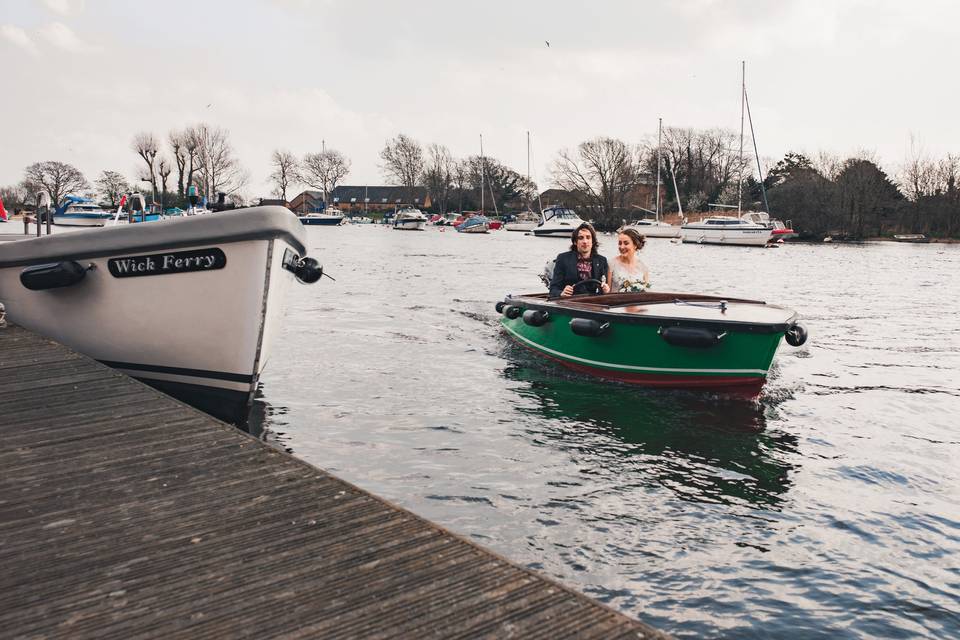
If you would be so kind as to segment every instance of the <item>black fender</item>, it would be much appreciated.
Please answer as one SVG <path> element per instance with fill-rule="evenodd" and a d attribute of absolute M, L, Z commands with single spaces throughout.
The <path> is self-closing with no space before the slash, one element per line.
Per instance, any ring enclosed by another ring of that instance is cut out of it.
<path fill-rule="evenodd" d="M 510 305 L 508 305 L 503 308 L 503 314 L 509 319 L 515 319 L 521 316 L 523 310 L 521 307 Z"/>
<path fill-rule="evenodd" d="M 806 342 L 808 335 L 807 329 L 798 323 L 796 323 L 787 329 L 784 335 L 787 343 L 794 347 L 798 347 L 802 345 Z"/>
<path fill-rule="evenodd" d="M 606 333 L 610 327 L 610 323 L 602 323 L 594 319 L 582 318 L 574 318 L 570 320 L 569 325 L 574 334 L 586 337 L 598 337 Z"/>
<path fill-rule="evenodd" d="M 699 327 L 690 327 L 672 326 L 670 327 L 662 327 L 657 331 L 663 339 L 669 344 L 676 346 L 700 348 L 708 348 L 717 345 L 726 336 L 726 332 L 718 332 L 710 329 Z"/>
<path fill-rule="evenodd" d="M 83 280 L 86 274 L 87 269 L 75 261 L 61 261 L 63 262 L 36 265 L 27 267 L 20 273 L 20 280 L 24 287 L 36 291 L 71 286 Z"/>
<path fill-rule="evenodd" d="M 550 316 L 549 312 L 540 310 L 535 310 L 531 309 L 526 311 L 522 314 L 523 321 L 528 325 L 536 327 L 542 326 L 544 324 L 548 321 Z"/>
<path fill-rule="evenodd" d="M 503 301 L 498 301 L 495 306 L 496 312 L 498 313 L 502 313 L 505 305 L 507 304 Z"/>

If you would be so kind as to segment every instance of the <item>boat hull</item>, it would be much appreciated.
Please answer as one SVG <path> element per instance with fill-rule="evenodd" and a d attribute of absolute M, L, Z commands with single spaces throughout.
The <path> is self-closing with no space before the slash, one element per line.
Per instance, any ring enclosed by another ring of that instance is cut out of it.
<path fill-rule="evenodd" d="M 575 225 L 563 225 L 544 227 L 542 226 L 533 228 L 533 234 L 538 237 L 560 237 L 569 238 L 576 227 Z"/>
<path fill-rule="evenodd" d="M 53 224 L 61 226 L 104 227 L 113 217 L 112 214 L 104 213 L 106 214 L 53 214 Z"/>
<path fill-rule="evenodd" d="M 47 336 L 226 421 L 243 425 L 261 371 L 269 358 L 273 335 L 278 332 L 286 289 L 295 275 L 283 264 L 304 254 L 305 231 L 291 214 L 278 207 L 263 207 L 220 215 L 172 219 L 145 226 L 129 225 L 86 231 L 0 245 L 0 298 L 6 305 L 9 317 L 19 325 Z M 71 260 L 88 270 L 77 284 L 43 290 L 28 290 L 20 279 L 25 268 Z M 175 261 L 190 259 L 213 268 L 173 271 Z M 158 271 L 167 262 L 172 271 Z M 67 242 L 44 242 L 66 238 Z"/>
<path fill-rule="evenodd" d="M 537 222 L 509 222 L 504 225 L 504 229 L 508 231 L 521 232 L 526 232 L 531 231 L 537 226 Z"/>
<path fill-rule="evenodd" d="M 394 229 L 399 230 L 424 230 L 425 220 L 400 220 L 394 222 Z"/>
<path fill-rule="evenodd" d="M 723 230 L 683 226 L 682 231 L 682 242 L 690 243 L 730 245 L 751 246 L 764 246 L 775 240 L 772 230 L 763 228 L 749 229 Z"/>
<path fill-rule="evenodd" d="M 299 219 L 301 224 L 311 226 L 319 225 L 322 226 L 335 226 L 340 225 L 343 221 L 343 216 L 321 217 L 311 217 L 305 216 L 300 218 Z"/>
<path fill-rule="evenodd" d="M 662 304 L 590 309 L 569 307 L 566 303 L 528 297 L 507 298 L 501 307 L 518 307 L 521 313 L 512 318 L 503 314 L 501 322 L 508 335 L 522 345 L 573 370 L 606 379 L 648 387 L 700 389 L 756 395 L 764 385 L 773 357 L 785 332 L 796 321 L 794 312 L 753 301 L 722 301 L 728 308 L 720 309 L 720 298 L 697 296 L 693 306 L 677 307 L 666 299 Z M 672 326 L 720 337 L 710 346 L 671 343 L 663 335 Z M 576 333 L 570 322 L 575 319 L 609 325 L 599 335 L 583 335 Z M 548 319 L 538 326 L 526 320 L 523 311 L 538 311 L 548 314 Z M 749 308 L 753 304 L 762 320 L 750 319 Z M 652 294 L 614 294 L 613 300 L 631 300 L 624 296 Z M 728 313 L 738 318 L 734 322 L 724 318 Z"/>
<path fill-rule="evenodd" d="M 645 237 L 650 238 L 681 238 L 681 227 L 673 225 L 626 225 L 623 229 L 632 228 Z"/>

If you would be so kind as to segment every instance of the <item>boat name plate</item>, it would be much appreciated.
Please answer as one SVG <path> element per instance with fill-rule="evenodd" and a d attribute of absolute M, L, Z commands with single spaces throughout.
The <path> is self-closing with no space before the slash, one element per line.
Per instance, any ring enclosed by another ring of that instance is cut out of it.
<path fill-rule="evenodd" d="M 226 264 L 226 256 L 222 250 L 215 247 L 201 249 L 160 253 L 145 255 L 117 257 L 108 260 L 108 269 L 113 276 L 118 278 L 173 274 L 200 271 L 210 271 L 224 268 Z"/>

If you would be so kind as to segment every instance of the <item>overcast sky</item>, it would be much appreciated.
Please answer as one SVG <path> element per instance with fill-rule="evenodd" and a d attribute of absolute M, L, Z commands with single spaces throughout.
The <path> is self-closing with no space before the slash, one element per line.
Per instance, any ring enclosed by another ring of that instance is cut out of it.
<path fill-rule="evenodd" d="M 201 122 L 228 129 L 239 158 L 251 177 L 247 197 L 268 196 L 269 155 L 278 148 L 300 155 L 321 149 L 321 140 L 353 161 L 345 184 L 384 184 L 377 157 L 386 139 L 403 132 L 423 143 L 445 143 L 456 157 L 477 154 L 482 133 L 485 152 L 523 173 L 526 169 L 526 130 L 532 133 L 534 179 L 549 187 L 548 165 L 558 150 L 600 135 L 636 142 L 655 134 L 659 116 L 667 126 L 740 129 L 740 60 L 746 60 L 748 92 L 761 156 L 774 162 L 787 152 L 872 153 L 891 174 L 915 149 L 933 157 L 960 153 L 956 67 L 960 4 L 952 1 L 814 0 L 563 1 L 489 0 L 484 2 L 325 0 L 161 0 L 0 0 L 0 57 L 3 81 L 0 186 L 19 182 L 28 163 L 55 159 L 76 165 L 91 181 L 107 168 L 134 178 L 139 159 L 129 146 L 136 132 L 149 131 L 164 139 L 170 130 Z"/>

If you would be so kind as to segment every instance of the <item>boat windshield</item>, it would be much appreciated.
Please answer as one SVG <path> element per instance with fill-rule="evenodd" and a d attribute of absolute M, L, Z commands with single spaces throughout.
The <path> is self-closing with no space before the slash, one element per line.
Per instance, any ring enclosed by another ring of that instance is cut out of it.
<path fill-rule="evenodd" d="M 553 208 L 545 210 L 545 219 L 550 220 L 552 219 L 557 220 L 574 220 L 579 218 L 573 210 L 568 208 Z"/>

